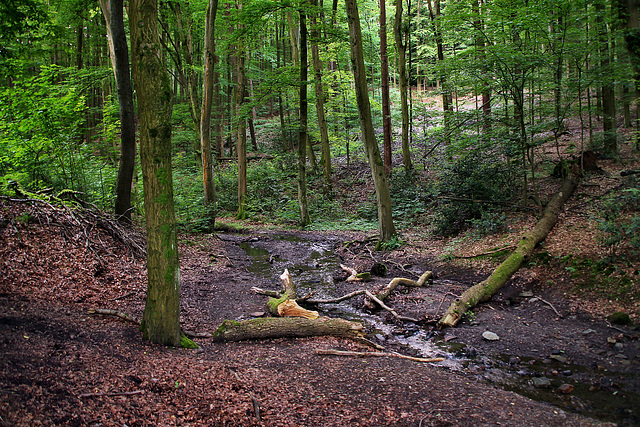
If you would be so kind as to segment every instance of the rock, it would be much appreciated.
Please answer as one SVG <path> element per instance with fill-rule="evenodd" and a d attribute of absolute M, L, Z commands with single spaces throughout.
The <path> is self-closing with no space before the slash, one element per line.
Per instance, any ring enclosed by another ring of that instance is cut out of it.
<path fill-rule="evenodd" d="M 510 356 L 508 363 L 511 365 L 515 365 L 519 364 L 521 360 L 520 358 L 516 356 L 512 356 L 511 358 Z"/>
<path fill-rule="evenodd" d="M 618 351 L 623 351 L 624 347 L 624 344 L 619 342 L 617 342 L 616 344 L 615 342 L 614 348 Z"/>
<path fill-rule="evenodd" d="M 374 336 L 378 341 L 383 342 L 386 340 L 385 337 L 381 334 L 375 334 Z"/>
<path fill-rule="evenodd" d="M 564 370 L 563 372 L 562 370 L 562 375 L 567 376 L 571 376 L 573 374 L 571 370 Z"/>
<path fill-rule="evenodd" d="M 482 333 L 482 337 L 487 340 L 491 341 L 495 341 L 499 340 L 499 336 L 498 335 L 494 333 L 489 331 L 486 331 Z"/>
<path fill-rule="evenodd" d="M 540 299 L 536 297 L 532 298 L 528 301 L 532 303 L 535 302 L 536 302 Z"/>
<path fill-rule="evenodd" d="M 595 330 L 591 329 L 587 329 L 582 332 L 583 335 L 588 335 L 596 332 Z"/>
<path fill-rule="evenodd" d="M 543 377 L 535 377 L 531 380 L 533 385 L 533 386 L 539 388 L 547 388 L 551 386 L 551 382 L 549 378 Z"/>
<path fill-rule="evenodd" d="M 259 317 L 263 317 L 265 314 L 265 312 L 254 312 L 249 314 L 251 315 L 249 316 L 257 318 Z"/>
<path fill-rule="evenodd" d="M 569 384 L 565 384 L 567 383 L 563 384 L 558 388 L 559 393 L 560 392 L 566 394 L 572 393 L 574 390 L 574 386 Z"/>
<path fill-rule="evenodd" d="M 631 322 L 630 316 L 626 313 L 622 312 L 614 312 L 614 313 L 607 317 L 607 318 L 612 324 L 623 325 L 629 325 Z"/>
<path fill-rule="evenodd" d="M 568 360 L 566 357 L 559 355 L 553 354 L 549 356 L 549 359 L 552 359 L 557 361 L 561 363 L 567 363 L 567 359 Z"/>
<path fill-rule="evenodd" d="M 533 293 L 530 291 L 524 291 L 519 294 L 520 297 L 528 298 L 533 297 Z"/>
<path fill-rule="evenodd" d="M 617 342 L 617 340 L 615 336 L 611 336 L 607 338 L 607 343 L 612 344 L 616 344 Z"/>

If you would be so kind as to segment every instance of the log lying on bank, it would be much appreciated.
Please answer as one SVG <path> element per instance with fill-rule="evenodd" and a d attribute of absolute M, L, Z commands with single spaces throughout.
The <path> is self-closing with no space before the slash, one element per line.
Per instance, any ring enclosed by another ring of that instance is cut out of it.
<path fill-rule="evenodd" d="M 290 337 L 299 337 L 322 336 L 328 335 L 340 337 L 359 339 L 363 336 L 362 332 L 363 328 L 362 324 L 341 319 L 322 317 L 315 319 L 310 319 L 295 317 L 267 317 L 242 321 L 225 320 L 215 332 L 212 337 L 214 341 L 234 341 Z"/>
<path fill-rule="evenodd" d="M 532 255 L 536 246 L 544 240 L 556 223 L 564 205 L 576 188 L 580 177 L 575 173 L 569 173 L 562 183 L 560 191 L 552 197 L 540 219 L 532 230 L 524 236 L 510 256 L 498 266 L 490 276 L 482 282 L 471 287 L 452 303 L 438 323 L 439 326 L 455 326 L 466 312 L 481 302 L 487 301 L 505 284 L 520 267 L 525 260 Z"/>

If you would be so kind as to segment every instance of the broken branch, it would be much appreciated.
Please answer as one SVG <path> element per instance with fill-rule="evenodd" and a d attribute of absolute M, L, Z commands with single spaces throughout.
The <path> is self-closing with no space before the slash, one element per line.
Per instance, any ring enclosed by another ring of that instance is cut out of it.
<path fill-rule="evenodd" d="M 315 353 L 319 355 L 351 356 L 354 357 L 392 357 L 410 360 L 418 362 L 428 363 L 439 362 L 445 360 L 444 358 L 421 358 L 403 355 L 398 353 L 372 352 L 367 352 L 345 351 L 329 349 L 315 349 Z"/>

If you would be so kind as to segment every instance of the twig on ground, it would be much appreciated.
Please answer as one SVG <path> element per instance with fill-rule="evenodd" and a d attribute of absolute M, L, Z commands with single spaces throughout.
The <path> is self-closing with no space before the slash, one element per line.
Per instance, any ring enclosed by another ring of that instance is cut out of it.
<path fill-rule="evenodd" d="M 623 334 L 627 334 L 628 333 L 620 328 L 613 326 L 609 321 L 605 321 L 608 327 L 616 330 L 623 333 Z"/>
<path fill-rule="evenodd" d="M 546 304 L 551 307 L 558 317 L 563 318 L 563 314 L 562 316 L 553 305 L 549 302 L 538 296 L 536 296 L 540 301 Z"/>
<path fill-rule="evenodd" d="M 392 357 L 410 360 L 418 362 L 428 363 L 439 362 L 445 360 L 444 358 L 421 358 L 403 355 L 395 352 L 390 353 L 382 352 L 367 352 L 345 351 L 330 349 L 315 349 L 315 353 L 321 355 L 349 356 L 354 357 Z"/>
<path fill-rule="evenodd" d="M 448 292 L 444 294 L 442 299 L 434 315 L 437 315 L 439 312 L 444 301 L 447 296 L 452 296 L 455 298 L 459 298 L 459 296 L 449 292 Z"/>
<path fill-rule="evenodd" d="M 510 245 L 490 251 L 478 254 L 472 255 L 453 255 L 452 254 L 453 258 L 460 259 L 471 259 L 483 256 L 490 255 L 501 252 L 507 250 L 511 250 L 515 248 L 517 246 L 513 245 Z"/>
<path fill-rule="evenodd" d="M 111 397 L 114 396 L 127 396 L 136 395 L 144 393 L 144 390 L 135 390 L 137 391 L 125 392 L 118 392 L 108 393 L 104 392 L 94 393 L 86 393 L 78 395 L 78 398 L 96 397 L 107 396 Z"/>

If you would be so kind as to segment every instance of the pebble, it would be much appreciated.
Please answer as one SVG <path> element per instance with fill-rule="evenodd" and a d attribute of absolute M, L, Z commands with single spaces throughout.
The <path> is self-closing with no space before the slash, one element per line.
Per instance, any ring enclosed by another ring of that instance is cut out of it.
<path fill-rule="evenodd" d="M 249 316 L 254 317 L 263 317 L 265 314 L 265 312 L 254 312 L 249 314 L 251 315 Z"/>
<path fill-rule="evenodd" d="M 545 377 L 536 377 L 532 379 L 532 383 L 534 387 L 544 388 L 551 387 L 551 380 Z"/>
<path fill-rule="evenodd" d="M 565 384 L 567 383 L 563 384 L 557 390 L 563 393 L 566 394 L 572 393 L 574 390 L 574 386 L 569 384 Z"/>
<path fill-rule="evenodd" d="M 485 339 L 490 341 L 494 341 L 499 340 L 499 336 L 498 335 L 494 333 L 489 331 L 486 331 L 482 333 L 482 337 Z"/>
<path fill-rule="evenodd" d="M 565 357 L 560 355 L 554 354 L 548 357 L 561 363 L 566 363 L 568 359 Z"/>
<path fill-rule="evenodd" d="M 519 364 L 521 360 L 520 358 L 516 356 L 511 356 L 513 357 L 510 357 L 508 362 L 510 365 L 514 365 Z"/>
<path fill-rule="evenodd" d="M 624 344 L 622 343 L 617 342 L 614 346 L 617 351 L 622 351 L 624 348 Z"/>
<path fill-rule="evenodd" d="M 530 291 L 524 291 L 519 294 L 520 297 L 533 297 L 533 293 Z"/>
<path fill-rule="evenodd" d="M 563 372 L 562 370 L 562 375 L 567 376 L 571 376 L 573 374 L 571 370 L 564 370 Z"/>
<path fill-rule="evenodd" d="M 591 329 L 587 329 L 582 332 L 583 335 L 588 335 L 596 332 L 595 330 Z"/>

